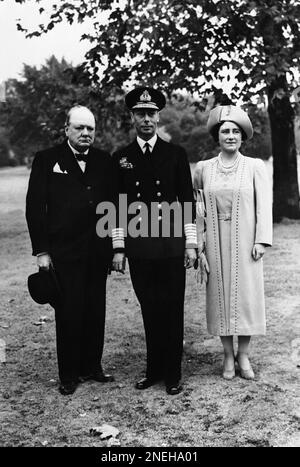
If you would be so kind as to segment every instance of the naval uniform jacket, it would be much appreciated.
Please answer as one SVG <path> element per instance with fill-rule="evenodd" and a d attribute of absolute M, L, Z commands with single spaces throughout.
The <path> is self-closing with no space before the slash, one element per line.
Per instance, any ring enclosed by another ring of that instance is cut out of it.
<path fill-rule="evenodd" d="M 68 261 L 78 259 L 85 259 L 91 251 L 95 254 L 104 257 L 110 257 L 112 253 L 111 237 L 101 238 L 96 235 L 96 224 L 99 217 L 96 213 L 96 205 L 102 201 L 109 201 L 115 203 L 116 185 L 115 186 L 116 176 L 114 172 L 112 159 L 108 153 L 91 147 L 89 151 L 85 172 L 82 172 L 68 144 L 64 143 L 37 153 L 32 165 L 26 201 L 26 216 L 32 244 L 33 255 L 44 252 L 49 253 L 52 258 L 61 261 Z"/>
<path fill-rule="evenodd" d="M 158 137 L 150 156 L 144 154 L 136 140 L 127 146 L 117 151 L 113 156 L 118 168 L 118 179 L 119 193 L 127 196 L 128 207 L 131 203 L 145 203 L 150 214 L 151 203 L 156 203 L 158 211 L 157 221 L 163 223 L 162 217 L 163 213 L 160 208 L 162 202 L 177 203 L 183 208 L 184 203 L 188 203 L 191 213 L 188 223 L 192 223 L 194 216 L 194 200 L 190 169 L 185 151 L 182 147 L 166 142 Z M 126 257 L 131 258 L 164 259 L 164 258 L 179 257 L 184 254 L 185 244 L 183 209 L 182 208 L 181 227 L 182 234 L 178 235 L 179 231 L 174 228 L 174 218 L 170 217 L 170 235 L 163 237 L 161 228 L 159 228 L 158 236 L 150 235 L 151 220 L 149 215 L 148 221 L 149 233 L 147 237 L 131 237 L 129 230 L 125 236 L 125 245 Z M 135 214 L 128 215 L 127 227 L 134 216 L 138 216 L 138 209 Z"/>

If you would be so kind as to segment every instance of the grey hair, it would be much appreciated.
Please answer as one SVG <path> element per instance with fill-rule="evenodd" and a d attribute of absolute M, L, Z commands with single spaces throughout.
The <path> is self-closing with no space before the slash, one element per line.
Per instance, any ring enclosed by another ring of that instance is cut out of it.
<path fill-rule="evenodd" d="M 69 110 L 66 117 L 65 126 L 68 126 L 70 122 L 71 114 L 72 114 L 74 110 L 82 108 L 86 109 L 91 112 L 95 119 L 95 117 L 92 111 L 87 107 L 82 105 L 77 104 L 75 105 L 69 109 Z"/>

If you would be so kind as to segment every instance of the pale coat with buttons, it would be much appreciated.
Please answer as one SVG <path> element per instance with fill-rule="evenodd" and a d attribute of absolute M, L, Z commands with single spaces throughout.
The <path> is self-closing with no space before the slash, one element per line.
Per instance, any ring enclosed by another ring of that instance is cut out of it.
<path fill-rule="evenodd" d="M 210 269 L 209 277 L 206 290 L 206 309 L 208 330 L 210 334 L 222 336 L 231 335 L 246 335 L 265 334 L 266 330 L 263 267 L 263 260 L 254 261 L 251 255 L 254 244 L 259 243 L 271 246 L 272 242 L 272 200 L 268 177 L 263 160 L 242 156 L 237 169 L 233 188 L 232 207 L 229 237 L 230 252 L 227 256 L 230 264 L 223 268 L 230 272 L 230 277 L 228 301 L 229 305 L 225 307 L 224 288 L 222 271 L 222 260 L 224 256 L 220 249 L 219 223 L 214 185 L 214 181 L 217 169 L 218 158 L 202 161 L 197 164 L 194 175 L 194 184 L 195 190 L 203 189 L 206 211 L 206 241 L 205 250 Z M 200 230 L 198 233 L 199 243 L 203 240 Z"/>

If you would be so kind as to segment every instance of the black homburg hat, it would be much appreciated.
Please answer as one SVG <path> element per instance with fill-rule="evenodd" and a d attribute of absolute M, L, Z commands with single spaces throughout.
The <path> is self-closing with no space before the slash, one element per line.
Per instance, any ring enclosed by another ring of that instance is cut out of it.
<path fill-rule="evenodd" d="M 45 304 L 49 303 L 53 307 L 57 306 L 61 300 L 61 289 L 59 284 L 54 270 L 50 267 L 49 271 L 44 270 L 40 269 L 39 271 L 29 276 L 27 281 L 28 287 L 29 292 L 31 297 L 36 303 L 41 304 Z"/>

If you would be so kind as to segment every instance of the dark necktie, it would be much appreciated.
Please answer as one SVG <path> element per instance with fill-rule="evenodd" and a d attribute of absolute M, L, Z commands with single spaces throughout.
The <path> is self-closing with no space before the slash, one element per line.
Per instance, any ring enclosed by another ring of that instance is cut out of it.
<path fill-rule="evenodd" d="M 145 147 L 146 149 L 144 153 L 145 157 L 149 158 L 151 155 L 150 149 L 150 145 L 147 141 L 144 145 L 144 149 Z"/>
<path fill-rule="evenodd" d="M 82 161 L 87 162 L 88 156 L 88 154 L 79 153 L 75 153 L 75 158 L 76 156 L 77 161 Z"/>

